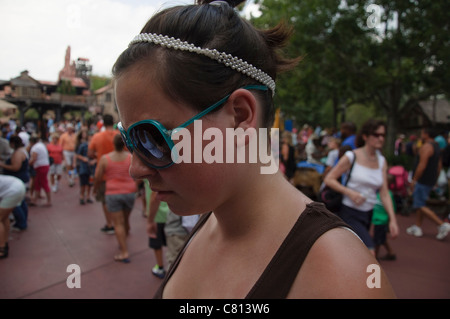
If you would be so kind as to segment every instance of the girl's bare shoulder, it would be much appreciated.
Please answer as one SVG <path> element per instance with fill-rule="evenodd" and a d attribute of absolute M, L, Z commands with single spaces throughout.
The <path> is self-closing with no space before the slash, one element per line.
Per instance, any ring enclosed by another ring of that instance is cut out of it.
<path fill-rule="evenodd" d="M 394 298 L 395 294 L 385 274 L 371 253 L 357 236 L 347 228 L 334 228 L 321 236 L 311 248 L 288 296 L 290 298 Z"/>

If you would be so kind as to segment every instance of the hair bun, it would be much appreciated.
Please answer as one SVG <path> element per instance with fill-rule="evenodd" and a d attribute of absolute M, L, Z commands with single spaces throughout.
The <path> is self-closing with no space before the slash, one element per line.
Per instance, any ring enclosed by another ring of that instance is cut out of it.
<path fill-rule="evenodd" d="M 205 4 L 209 4 L 213 2 L 224 2 L 228 3 L 232 8 L 236 7 L 240 4 L 246 1 L 247 0 L 198 0 L 197 3 L 198 4 L 200 5 Z"/>

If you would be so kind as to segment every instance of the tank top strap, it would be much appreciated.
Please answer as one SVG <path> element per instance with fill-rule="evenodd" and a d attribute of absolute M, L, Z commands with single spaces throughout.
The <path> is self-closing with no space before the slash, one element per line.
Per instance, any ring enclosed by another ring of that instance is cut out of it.
<path fill-rule="evenodd" d="M 265 270 L 247 295 L 246 299 L 281 299 L 286 298 L 305 259 L 310 249 L 318 238 L 327 231 L 337 227 L 350 227 L 338 217 L 326 209 L 323 203 L 311 202 L 300 216 Z M 197 232 L 205 223 L 211 214 L 211 212 L 201 216 L 199 220 L 186 241 L 177 257 L 169 269 L 167 274 L 154 296 L 155 299 L 162 299 L 165 286 L 179 264 L 185 250 Z"/>
<path fill-rule="evenodd" d="M 340 218 L 328 211 L 322 203 L 314 202 L 309 204 L 301 215 L 261 276 L 246 297 L 249 299 L 282 299 L 286 298 L 310 249 L 319 237 L 329 230 L 338 227 L 349 227 Z"/>

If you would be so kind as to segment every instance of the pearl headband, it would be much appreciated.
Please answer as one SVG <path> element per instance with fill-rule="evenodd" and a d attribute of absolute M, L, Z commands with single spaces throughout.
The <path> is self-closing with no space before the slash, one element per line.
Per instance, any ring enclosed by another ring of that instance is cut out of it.
<path fill-rule="evenodd" d="M 210 2 L 209 5 L 213 5 L 218 6 L 223 5 L 221 4 L 229 5 L 228 2 L 219 0 L 217 0 Z"/>
<path fill-rule="evenodd" d="M 193 52 L 200 55 L 203 55 L 219 62 L 241 73 L 254 79 L 268 87 L 272 92 L 273 97 L 275 93 L 275 82 L 268 74 L 239 58 L 223 52 L 220 52 L 215 49 L 201 48 L 187 42 L 171 37 L 149 33 L 143 33 L 138 35 L 130 42 L 129 46 L 138 43 L 147 42 L 156 44 L 166 48 L 171 48 L 177 50 Z"/>

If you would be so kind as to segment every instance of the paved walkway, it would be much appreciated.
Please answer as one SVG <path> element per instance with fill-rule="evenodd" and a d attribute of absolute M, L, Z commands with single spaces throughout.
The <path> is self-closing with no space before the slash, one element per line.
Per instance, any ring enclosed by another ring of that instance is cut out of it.
<path fill-rule="evenodd" d="M 119 250 L 115 236 L 103 234 L 100 229 L 104 224 L 104 219 L 100 204 L 96 203 L 82 206 L 78 203 L 78 187 L 69 188 L 63 180 L 61 190 L 53 196 L 53 207 L 30 207 L 29 216 L 29 229 L 21 233 L 11 233 L 10 244 L 10 256 L 4 260 L 0 260 L 0 299 L 13 298 L 50 299 L 54 298 L 71 299 L 150 299 L 162 281 L 151 274 L 151 269 L 155 263 L 153 253 L 148 247 L 148 241 L 145 230 L 146 222 L 141 213 L 142 203 L 137 199 L 130 221 L 131 231 L 128 241 L 131 263 L 125 264 L 113 261 L 113 256 Z M 382 261 L 381 264 L 387 273 L 399 298 L 406 299 L 422 298 L 427 299 L 450 299 L 450 234 L 444 241 L 438 241 L 434 238 L 437 231 L 435 226 L 428 221 L 423 225 L 424 235 L 421 239 L 406 235 L 405 230 L 414 220 L 414 216 L 398 216 L 401 233 L 399 237 L 391 242 L 397 254 L 397 261 Z M 69 264 L 78 264 L 81 270 L 81 288 L 68 289 L 66 281 L 70 273 L 66 271 Z"/>

